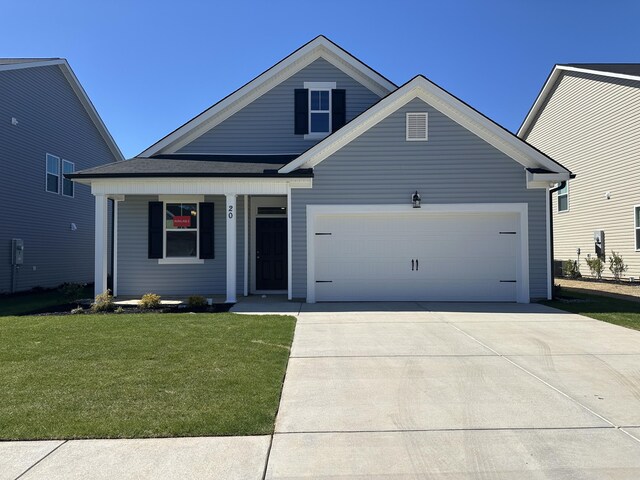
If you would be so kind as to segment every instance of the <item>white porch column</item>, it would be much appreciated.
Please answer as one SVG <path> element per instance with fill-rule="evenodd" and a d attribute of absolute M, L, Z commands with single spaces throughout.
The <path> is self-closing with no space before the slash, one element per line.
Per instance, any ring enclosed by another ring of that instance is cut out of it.
<path fill-rule="evenodd" d="M 237 301 L 236 296 L 236 260 L 237 256 L 236 229 L 236 194 L 226 194 L 226 208 L 225 212 L 226 216 L 226 267 L 227 272 L 226 279 L 226 303 L 234 303 Z"/>
<path fill-rule="evenodd" d="M 106 194 L 95 194 L 95 226 L 94 277 L 95 287 L 94 294 L 98 295 L 107 291 L 107 271 L 108 249 L 108 202 Z"/>

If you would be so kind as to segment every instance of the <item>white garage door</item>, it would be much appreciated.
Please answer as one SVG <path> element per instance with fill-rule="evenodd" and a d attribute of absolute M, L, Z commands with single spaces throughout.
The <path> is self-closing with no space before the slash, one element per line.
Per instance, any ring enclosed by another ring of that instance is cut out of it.
<path fill-rule="evenodd" d="M 314 217 L 313 228 L 314 285 L 316 301 L 398 301 L 415 300 L 438 301 L 517 301 L 520 251 L 520 217 L 518 213 L 422 213 L 414 210 L 405 213 L 341 214 L 319 214 Z"/>

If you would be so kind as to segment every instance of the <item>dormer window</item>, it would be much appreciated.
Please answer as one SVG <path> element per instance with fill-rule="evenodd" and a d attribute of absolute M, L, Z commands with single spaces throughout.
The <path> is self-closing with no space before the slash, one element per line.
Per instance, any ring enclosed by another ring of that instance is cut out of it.
<path fill-rule="evenodd" d="M 304 82 L 304 89 L 295 89 L 295 135 L 304 135 L 304 139 L 321 139 L 340 128 L 346 123 L 345 90 L 336 89 L 336 82 Z"/>

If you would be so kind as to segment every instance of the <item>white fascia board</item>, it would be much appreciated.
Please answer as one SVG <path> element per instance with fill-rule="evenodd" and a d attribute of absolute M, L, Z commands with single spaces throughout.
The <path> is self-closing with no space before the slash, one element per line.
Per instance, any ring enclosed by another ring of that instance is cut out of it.
<path fill-rule="evenodd" d="M 312 168 L 325 159 L 413 99 L 419 98 L 510 157 L 527 168 L 544 168 L 569 174 L 568 171 L 520 139 L 514 136 L 467 105 L 423 77 L 417 77 L 412 80 L 379 102 L 353 121 L 291 162 L 280 169 L 278 173 L 289 173 L 298 168 Z"/>
<path fill-rule="evenodd" d="M 547 188 L 563 181 L 570 181 L 570 174 L 566 173 L 532 173 L 527 171 L 526 176 L 527 189 Z"/>
<path fill-rule="evenodd" d="M 530 129 L 540 110 L 550 94 L 551 91 L 563 72 L 575 72 L 613 78 L 629 80 L 640 81 L 640 76 L 616 73 L 582 68 L 563 65 L 556 65 L 550 75 L 533 105 L 522 124 L 517 133 L 518 137 L 525 138 L 528 134 Z"/>
<path fill-rule="evenodd" d="M 289 189 L 300 188 L 312 188 L 312 178 L 222 178 L 182 177 L 177 178 L 165 177 L 161 178 L 119 178 L 83 180 L 78 183 L 91 184 L 92 194 L 119 195 L 225 195 L 229 194 L 242 195 L 286 195 Z"/>
<path fill-rule="evenodd" d="M 6 71 L 37 67 L 54 66 L 58 66 L 80 101 L 94 124 L 105 141 L 105 142 L 117 161 L 123 161 L 124 157 L 85 91 L 68 63 L 66 59 L 53 59 L 55 60 L 37 61 L 22 63 L 0 65 L 0 71 Z"/>
<path fill-rule="evenodd" d="M 279 84 L 319 58 L 323 58 L 336 67 L 362 84 L 381 97 L 396 89 L 395 85 L 341 49 L 324 37 L 318 37 L 281 61 L 215 105 L 194 118 L 138 155 L 142 157 L 148 157 L 163 153 L 174 153 L 182 147 L 228 118 Z"/>

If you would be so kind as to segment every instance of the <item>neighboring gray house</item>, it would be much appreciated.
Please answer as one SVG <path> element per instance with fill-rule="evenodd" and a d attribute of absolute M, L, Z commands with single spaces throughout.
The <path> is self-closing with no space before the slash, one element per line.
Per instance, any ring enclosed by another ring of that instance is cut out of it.
<path fill-rule="evenodd" d="M 571 64 L 556 65 L 518 133 L 520 137 L 561 162 L 578 176 L 553 197 L 553 213 L 555 245 L 554 256 L 559 261 L 578 260 L 578 248 L 582 274 L 590 274 L 584 258 L 597 255 L 594 236 L 602 237 L 598 247 L 606 262 L 613 251 L 620 253 L 629 269 L 626 275 L 637 279 L 640 275 L 640 64 Z M 611 275 L 609 269 L 605 267 L 604 276 Z"/>
<path fill-rule="evenodd" d="M 96 292 L 106 289 L 107 199 L 116 200 L 115 295 L 126 296 L 155 292 L 163 295 L 226 294 L 226 302 L 236 302 L 238 294 L 282 293 L 308 301 L 389 300 L 527 301 L 550 295 L 547 191 L 550 184 L 568 179 L 571 172 L 420 75 L 399 87 L 324 37 L 319 36 L 131 160 L 70 174 L 77 183 L 90 184 L 96 200 Z"/>
<path fill-rule="evenodd" d="M 53 287 L 65 282 L 92 282 L 94 277 L 94 204 L 90 189 L 64 178 L 62 174 L 123 160 L 122 155 L 65 59 L 0 59 L 0 162 L 3 168 L 0 184 L 0 293 L 25 290 L 35 287 Z"/>

